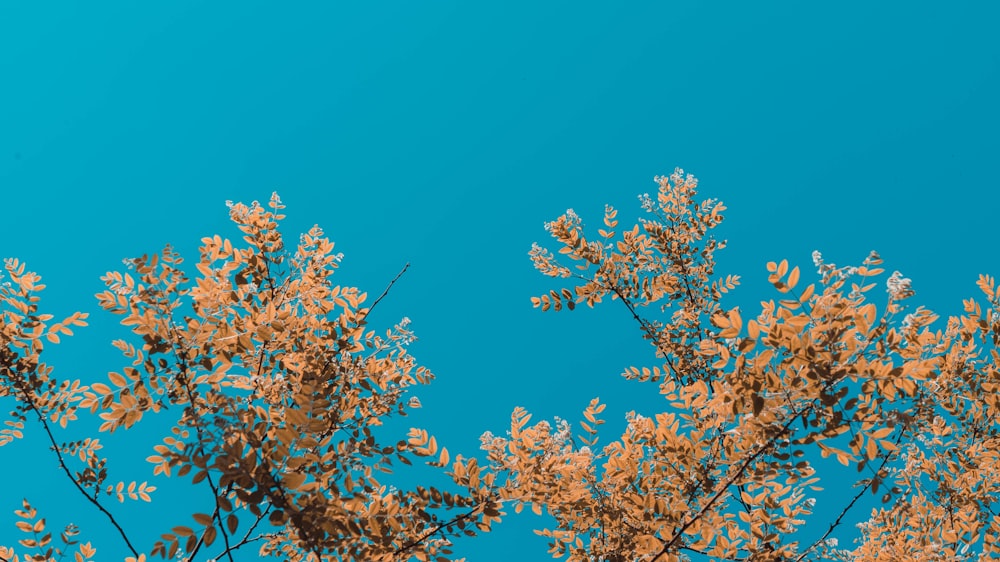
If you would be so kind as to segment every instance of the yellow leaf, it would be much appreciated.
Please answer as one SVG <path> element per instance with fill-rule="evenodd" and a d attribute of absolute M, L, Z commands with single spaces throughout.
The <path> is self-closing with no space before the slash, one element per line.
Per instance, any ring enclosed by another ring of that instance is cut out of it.
<path fill-rule="evenodd" d="M 868 439 L 866 446 L 866 457 L 870 460 L 875 459 L 878 455 L 879 449 L 874 439 Z"/>
<path fill-rule="evenodd" d="M 838 451 L 836 456 L 838 461 L 845 466 L 850 466 L 850 455 L 842 451 Z"/>
<path fill-rule="evenodd" d="M 808 301 L 812 296 L 814 292 L 815 288 L 814 284 L 810 284 L 804 289 L 802 294 L 799 299 L 800 302 L 804 303 Z"/>
<path fill-rule="evenodd" d="M 296 490 L 302 485 L 306 478 L 306 474 L 301 472 L 286 472 L 282 478 L 287 489 Z"/>
<path fill-rule="evenodd" d="M 871 431 L 870 438 L 877 439 L 881 439 L 889 435 L 893 432 L 894 428 L 889 427 L 885 427 L 872 432 Z"/>
<path fill-rule="evenodd" d="M 91 385 L 91 389 L 95 392 L 101 395 L 106 395 L 112 392 L 110 388 L 106 385 L 102 383 L 95 383 Z"/>
<path fill-rule="evenodd" d="M 990 276 L 981 274 L 977 283 L 978 286 L 989 299 L 993 299 L 995 296 L 994 289 L 995 283 L 994 279 Z"/>
<path fill-rule="evenodd" d="M 800 272 L 797 266 L 793 268 L 788 278 L 787 284 L 789 289 L 793 289 L 799 281 Z"/>
<path fill-rule="evenodd" d="M 662 543 L 659 539 L 652 535 L 642 535 L 636 538 L 636 542 L 638 547 L 637 553 L 642 554 L 652 554 L 658 552 L 662 547 Z"/>

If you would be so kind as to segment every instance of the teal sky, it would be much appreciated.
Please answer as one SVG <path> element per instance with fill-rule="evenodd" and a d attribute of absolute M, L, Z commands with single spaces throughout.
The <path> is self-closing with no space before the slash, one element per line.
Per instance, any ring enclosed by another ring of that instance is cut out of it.
<path fill-rule="evenodd" d="M 945 315 L 959 313 L 979 273 L 998 275 L 996 232 L 1000 114 L 1000 5 L 993 2 L 765 2 L 761 3 L 431 2 L 7 2 L 0 5 L 0 203 L 6 227 L 0 257 L 19 257 L 48 284 L 42 306 L 57 315 L 77 310 L 92 312 L 91 324 L 52 352 L 57 376 L 95 380 L 124 363 L 108 343 L 125 332 L 95 306 L 100 276 L 126 258 L 160 250 L 169 241 L 193 263 L 201 236 L 240 236 L 228 221 L 225 200 L 264 201 L 276 190 L 287 206 L 284 233 L 291 238 L 319 223 L 345 256 L 339 279 L 377 295 L 408 261 L 412 267 L 371 317 L 374 327 L 388 327 L 407 315 L 420 340 L 411 350 L 438 378 L 418 394 L 425 407 L 403 424 L 425 427 L 453 452 L 476 456 L 482 431 L 503 432 L 514 406 L 574 420 L 594 395 L 608 402 L 605 442 L 623 427 L 625 411 L 655 412 L 666 407 L 653 388 L 621 380 L 623 367 L 655 364 L 653 353 L 620 303 L 555 315 L 532 309 L 528 298 L 553 286 L 532 268 L 527 253 L 533 241 L 546 242 L 542 224 L 571 207 L 596 230 L 606 202 L 618 207 L 624 225 L 640 215 L 636 195 L 656 190 L 652 178 L 680 166 L 700 179 L 700 194 L 720 199 L 730 208 L 718 235 L 731 243 L 719 256 L 719 273 L 742 275 L 744 283 L 729 302 L 754 316 L 760 300 L 774 298 L 763 264 L 785 258 L 809 273 L 814 248 L 838 264 L 859 263 L 873 248 L 915 284 L 915 300 Z M 57 473 L 55 459 L 40 446 L 19 442 L 0 449 L 0 545 L 21 539 L 8 516 L 26 495 L 56 529 L 73 520 L 106 561 L 125 555 L 121 544 Z M 547 560 L 545 541 L 530 534 L 539 517 L 510 517 L 493 534 L 460 542 L 455 553 L 476 561 Z M 145 550 L 157 535 L 184 520 L 197 500 L 164 483 L 153 504 L 124 508 Z M 106 437 L 117 479 L 152 480 L 149 435 Z M 828 526 L 821 497 L 813 528 Z M 826 509 L 839 514 L 835 484 Z"/>

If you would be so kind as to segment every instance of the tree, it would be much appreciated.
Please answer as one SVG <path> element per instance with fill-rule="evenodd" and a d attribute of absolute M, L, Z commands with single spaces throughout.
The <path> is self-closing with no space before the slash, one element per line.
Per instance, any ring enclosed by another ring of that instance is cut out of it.
<path fill-rule="evenodd" d="M 585 408 L 576 440 L 567 421 L 529 423 L 531 414 L 515 408 L 507 437 L 483 434 L 488 473 L 499 500 L 553 515 L 554 526 L 536 532 L 550 538 L 551 554 L 571 560 L 800 560 L 811 559 L 890 560 L 951 560 L 1000 557 L 1000 466 L 998 462 L 1000 294 L 992 277 L 982 275 L 977 283 L 989 303 L 965 300 L 965 315 L 949 319 L 945 331 L 931 329 L 935 314 L 903 303 L 914 294 L 910 280 L 895 272 L 886 280 L 888 298 L 880 311 L 870 293 L 882 273 L 880 256 L 873 251 L 858 267 L 836 267 L 814 252 L 819 282 L 800 286 L 800 270 L 784 261 L 768 264 L 769 280 L 783 298 L 765 302 L 756 318 L 745 321 L 738 307 L 724 309 L 721 298 L 738 285 L 738 278 L 715 276 L 714 252 L 726 245 L 708 235 L 722 220 L 723 205 L 713 200 L 695 202 L 697 180 L 679 170 L 669 177 L 658 177 L 658 195 L 639 197 L 644 211 L 653 216 L 616 235 L 617 211 L 607 206 L 597 237 L 587 237 L 580 218 L 571 210 L 545 226 L 573 268 L 536 243 L 529 253 L 538 271 L 565 283 L 531 301 L 543 310 L 571 310 L 580 302 L 592 307 L 607 298 L 622 302 L 655 350 L 659 366 L 626 368 L 625 378 L 652 385 L 667 402 L 663 411 L 649 418 L 630 411 L 623 436 L 600 449 L 597 445 L 602 405 L 597 397 Z M 821 481 L 815 465 L 816 452 L 857 470 L 856 491 L 849 492 L 840 513 L 815 514 L 810 493 Z M 854 550 L 837 549 L 834 532 L 865 493 L 877 494 L 883 504 L 861 526 L 861 537 Z M 819 538 L 802 544 L 802 529 Z"/>
<path fill-rule="evenodd" d="M 99 417 L 101 434 L 131 430 L 154 415 L 173 415 L 176 424 L 148 458 L 156 474 L 189 480 L 207 499 L 190 520 L 169 528 L 148 554 L 233 560 L 233 552 L 252 544 L 262 553 L 292 560 L 449 560 L 454 536 L 490 530 L 506 506 L 551 514 L 553 526 L 536 531 L 550 539 L 550 553 L 571 560 L 957 560 L 1000 556 L 998 393 L 1000 350 L 1000 292 L 989 275 L 977 281 L 988 303 L 965 300 L 965 314 L 934 331 L 934 313 L 905 303 L 914 296 L 911 282 L 896 271 L 885 280 L 887 299 L 880 311 L 870 294 L 884 272 L 874 251 L 858 267 L 838 267 L 814 253 L 819 280 L 802 288 L 800 268 L 769 262 L 769 280 L 782 296 L 746 322 L 740 309 L 721 304 L 740 280 L 715 275 L 714 253 L 726 244 L 710 237 L 725 209 L 718 201 L 695 202 L 697 180 L 679 171 L 658 179 L 659 192 L 639 199 L 650 218 L 618 233 L 617 211 L 607 206 L 597 238 L 589 238 L 573 210 L 545 226 L 572 267 L 538 244 L 529 252 L 537 270 L 562 284 L 531 301 L 544 311 L 598 305 L 605 299 L 621 301 L 655 351 L 659 365 L 625 368 L 624 376 L 664 396 L 664 410 L 648 417 L 630 411 L 622 437 L 598 447 L 604 406 L 597 397 L 585 408 L 577 436 L 564 420 L 531 422 L 531 414 L 516 407 L 507 436 L 482 435 L 485 461 L 450 454 L 419 428 L 394 444 L 384 444 L 378 425 L 419 405 L 407 392 L 433 378 L 405 350 L 414 337 L 405 319 L 382 335 L 366 329 L 368 316 L 397 279 L 366 309 L 367 294 L 332 282 L 340 257 L 318 227 L 303 235 L 292 254 L 277 231 L 282 203 L 231 205 L 230 216 L 244 234 L 244 248 L 217 236 L 204 239 L 194 281 L 179 268 L 183 260 L 172 250 L 127 261 L 128 271 L 108 273 L 98 302 L 130 328 L 138 340 L 114 342 L 130 364 L 101 382 L 59 380 L 40 358 L 46 345 L 86 324 L 87 314 L 76 313 L 57 323 L 39 310 L 40 277 L 12 258 L 4 264 L 9 281 L 0 290 L 0 394 L 16 401 L 0 445 L 22 437 L 28 421 L 36 422 L 73 486 L 116 528 L 135 561 L 145 558 L 110 505 L 113 500 L 151 499 L 152 485 L 113 480 L 98 437 L 62 443 L 55 436 L 81 415 Z M 96 550 L 68 525 L 57 548 L 44 520 L 26 499 L 17 511 L 25 554 L 0 546 L 1 560 L 94 559 Z M 823 483 L 816 457 L 833 458 L 858 477 L 840 512 L 815 513 L 811 494 Z M 378 474 L 420 458 L 451 479 L 459 492 L 420 486 L 397 491 Z M 837 548 L 836 538 L 865 493 L 882 501 L 866 522 L 854 550 Z"/>
<path fill-rule="evenodd" d="M 449 453 L 424 431 L 413 429 L 406 438 L 387 445 L 375 430 L 384 420 L 420 405 L 407 391 L 432 380 L 432 375 L 405 351 L 414 337 L 405 319 L 381 335 L 366 329 L 366 318 L 391 287 L 366 308 L 367 292 L 334 284 L 331 277 L 341 259 L 318 226 L 301 236 L 293 253 L 288 251 L 278 228 L 283 206 L 275 193 L 268 206 L 230 204 L 230 217 L 244 234 L 245 247 L 218 236 L 204 238 L 193 282 L 180 268 L 183 259 L 168 246 L 161 253 L 126 261 L 127 270 L 102 277 L 108 289 L 96 296 L 102 308 L 121 317 L 138 341 L 115 341 L 129 365 L 107 375 L 108 383 L 59 380 L 41 358 L 46 345 L 86 324 L 87 313 L 76 313 L 58 323 L 39 310 L 40 277 L 13 258 L 4 262 L 8 280 L 0 290 L 0 394 L 14 399 L 16 405 L 0 437 L 0 445 L 22 437 L 27 421 L 38 422 L 65 475 L 94 508 L 114 526 L 135 561 L 151 556 L 197 558 L 233 559 L 233 552 L 253 543 L 261 553 L 289 560 L 363 560 L 430 559 L 450 555 L 450 537 L 490 529 L 498 508 L 473 479 L 470 493 L 453 493 L 423 486 L 401 491 L 381 483 L 379 473 L 390 472 L 393 460 L 407 465 L 420 456 L 439 469 L 449 463 Z M 59 443 L 57 433 L 81 415 L 100 416 L 100 433 L 132 430 L 151 415 L 175 416 L 175 424 L 148 459 L 155 473 L 189 480 L 204 500 L 189 521 L 177 522 L 147 551 L 132 542 L 126 524 L 113 514 L 112 500 L 150 500 L 155 488 L 144 483 L 114 481 L 98 437 Z M 79 540 L 77 527 L 70 525 L 61 534 L 59 547 L 35 509 L 24 499 L 17 526 L 28 535 L 19 542 L 25 554 L 0 546 L 0 560 L 55 560 L 72 553 L 78 561 L 94 559 L 96 548 Z"/>

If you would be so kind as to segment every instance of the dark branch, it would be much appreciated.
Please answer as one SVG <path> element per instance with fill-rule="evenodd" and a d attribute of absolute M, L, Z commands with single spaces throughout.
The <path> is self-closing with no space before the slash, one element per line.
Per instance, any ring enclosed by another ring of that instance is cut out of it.
<path fill-rule="evenodd" d="M 379 303 L 389 292 L 393 286 L 401 277 L 406 271 L 410 265 L 408 261 L 398 274 L 390 282 L 381 294 L 361 317 L 359 321 L 363 321 Z"/>
<path fill-rule="evenodd" d="M 30 391 L 23 387 L 23 382 L 16 383 L 30 409 L 37 415 L 39 420 L 42 425 L 51 444 L 51 448 L 57 456 L 61 468 L 83 496 L 108 518 L 111 523 L 116 529 L 132 554 L 137 558 L 139 554 L 130 541 L 124 530 L 112 514 L 96 499 L 96 494 L 92 498 L 73 475 L 65 463 L 64 458 L 45 417 L 36 405 Z"/>

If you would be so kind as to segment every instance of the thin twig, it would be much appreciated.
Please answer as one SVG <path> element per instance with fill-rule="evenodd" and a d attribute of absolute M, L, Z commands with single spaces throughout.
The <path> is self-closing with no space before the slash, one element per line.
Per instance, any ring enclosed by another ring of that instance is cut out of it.
<path fill-rule="evenodd" d="M 231 552 L 237 550 L 243 546 L 252 542 L 269 538 L 273 538 L 277 534 L 264 534 L 251 538 L 250 536 L 265 516 L 270 512 L 271 506 L 268 505 L 257 518 L 257 520 L 253 523 L 244 536 L 239 542 L 231 546 L 227 547 L 226 551 L 214 558 L 218 559 L 227 554 L 231 558 Z"/>
<path fill-rule="evenodd" d="M 393 286 L 401 277 L 406 271 L 410 265 L 408 261 L 397 275 L 390 282 L 381 294 L 360 318 L 359 322 L 365 320 L 370 313 L 389 292 Z"/>
<path fill-rule="evenodd" d="M 826 532 L 798 557 L 794 562 L 800 562 L 812 551 L 819 545 L 825 541 L 855 504 L 865 493 L 872 485 L 874 478 L 869 480 L 847 505 L 829 527 Z M 883 458 L 876 473 L 876 477 L 882 471 L 892 455 L 890 450 Z M 901 430 L 895 441 L 896 446 L 901 442 L 903 434 Z"/>
<path fill-rule="evenodd" d="M 53 435 L 45 417 L 36 405 L 29 391 L 23 387 L 23 383 L 17 382 L 18 389 L 22 392 L 29 407 L 38 417 L 47 435 L 52 446 L 51 447 L 57 456 L 60 466 L 74 485 L 87 500 L 98 508 L 101 512 L 105 514 L 112 524 L 120 534 L 126 545 L 134 556 L 138 558 L 139 554 L 130 541 L 126 533 L 114 517 L 96 498 L 91 496 L 82 486 L 72 474 L 66 465 L 61 451 Z"/>
<path fill-rule="evenodd" d="M 413 541 L 404 545 L 393 553 L 397 555 L 402 554 L 421 544 L 430 537 L 445 529 L 474 516 L 480 509 L 484 507 L 485 502 L 481 502 L 470 511 L 438 525 L 434 528 Z"/>
<path fill-rule="evenodd" d="M 732 476 L 728 479 L 699 511 L 686 523 L 677 530 L 672 538 L 664 544 L 660 551 L 654 557 L 654 561 L 668 553 L 682 538 L 685 532 L 696 522 L 701 519 L 710 508 L 728 492 L 728 488 L 739 478 L 743 475 L 749 466 L 763 454 L 772 448 L 777 440 L 788 431 L 791 425 L 799 416 L 815 407 L 812 403 L 805 411 L 796 414 L 789 419 L 771 441 L 765 444 L 743 462 Z"/>

